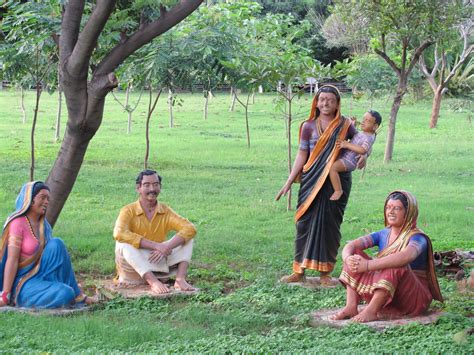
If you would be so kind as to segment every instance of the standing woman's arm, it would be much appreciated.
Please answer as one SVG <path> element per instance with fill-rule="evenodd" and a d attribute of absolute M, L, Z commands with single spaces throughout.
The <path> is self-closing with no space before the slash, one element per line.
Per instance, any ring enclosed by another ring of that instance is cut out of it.
<path fill-rule="evenodd" d="M 308 156 L 308 151 L 299 149 L 292 169 L 290 174 L 286 182 L 280 190 L 275 199 L 278 200 L 288 192 L 292 184 L 300 172 L 302 171 L 303 167 L 307 160 Z"/>

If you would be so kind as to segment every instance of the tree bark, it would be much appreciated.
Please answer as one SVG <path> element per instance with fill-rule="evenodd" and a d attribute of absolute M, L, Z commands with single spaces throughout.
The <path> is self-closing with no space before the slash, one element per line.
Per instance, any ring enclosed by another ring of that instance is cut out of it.
<path fill-rule="evenodd" d="M 204 94 L 205 98 L 204 107 L 204 120 L 207 120 L 208 116 L 208 111 L 209 95 L 209 91 L 205 91 Z"/>
<path fill-rule="evenodd" d="M 25 124 L 26 122 L 26 112 L 24 103 L 24 99 L 25 95 L 23 87 L 20 87 L 20 106 L 22 113 L 22 123 Z"/>
<path fill-rule="evenodd" d="M 444 88 L 441 84 L 436 90 L 433 99 L 432 110 L 430 120 L 430 128 L 436 128 L 439 116 L 441 104 L 442 97 L 444 92 Z"/>
<path fill-rule="evenodd" d="M 86 22 L 81 28 L 81 22 L 85 6 L 85 0 L 69 0 L 64 6 L 59 45 L 61 72 L 61 79 L 68 111 L 68 120 L 65 135 L 57 158 L 46 181 L 50 188 L 52 197 L 47 212 L 48 221 L 54 226 L 79 173 L 89 142 L 94 136 L 102 122 L 105 99 L 106 95 L 119 84 L 113 72 L 121 63 L 138 49 L 170 29 L 189 15 L 201 4 L 203 0 L 180 0 L 177 5 L 166 11 L 163 11 L 157 20 L 143 25 L 133 34 L 124 41 L 120 41 L 99 63 L 95 68 L 89 81 L 88 74 L 90 67 L 90 60 L 95 49 L 101 33 L 115 7 L 116 1 L 98 1 Z"/>
<path fill-rule="evenodd" d="M 39 110 L 39 104 L 42 91 L 42 89 L 41 85 L 38 81 L 36 84 L 36 101 L 34 110 L 34 114 L 32 126 L 30 139 L 31 143 L 31 155 L 30 176 L 30 181 L 34 181 L 35 161 L 35 139 L 34 141 L 35 134 L 35 130 L 37 121 L 37 117 Z"/>
<path fill-rule="evenodd" d="M 236 89 L 232 87 L 231 88 L 231 104 L 229 110 L 229 112 L 233 112 L 235 108 L 236 96 Z"/>
<path fill-rule="evenodd" d="M 149 130 L 149 125 L 152 114 L 154 111 L 156 107 L 157 103 L 162 91 L 162 89 L 158 89 L 156 97 L 154 101 L 155 102 L 152 102 L 153 90 L 152 86 L 150 86 L 149 93 L 149 101 L 147 117 L 146 122 L 146 130 L 145 134 L 146 142 L 146 148 L 144 162 L 144 169 L 148 169 L 148 163 L 150 147 Z"/>
<path fill-rule="evenodd" d="M 249 127 L 248 114 L 248 110 L 250 95 L 251 95 L 250 92 L 247 96 L 247 98 L 245 108 L 245 115 L 246 125 L 247 143 L 249 149 L 250 147 L 250 136 Z"/>
<path fill-rule="evenodd" d="M 291 138 L 291 134 L 292 114 L 292 99 L 288 100 L 288 120 L 287 118 L 288 124 L 288 172 L 289 176 L 291 174 L 292 164 L 292 159 Z M 290 188 L 287 194 L 287 211 L 290 211 L 291 209 L 292 189 L 290 185 Z"/>
<path fill-rule="evenodd" d="M 60 128 L 62 109 L 62 91 L 59 85 L 58 87 L 58 107 L 56 120 L 55 131 L 55 141 L 57 144 L 60 140 Z"/>
<path fill-rule="evenodd" d="M 391 161 L 393 156 L 393 152 L 395 139 L 395 133 L 396 121 L 399 109 L 404 95 L 405 95 L 407 87 L 406 78 L 399 84 L 391 109 L 389 125 L 387 135 L 387 139 L 384 158 L 384 163 L 387 163 Z"/>
<path fill-rule="evenodd" d="M 131 134 L 132 118 L 132 112 L 134 112 L 130 110 L 129 103 L 129 101 L 131 86 L 129 82 L 126 89 L 125 102 L 125 110 L 126 110 L 128 114 L 127 131 L 127 135 Z"/>
<path fill-rule="evenodd" d="M 173 106 L 173 92 L 171 88 L 169 88 L 168 93 L 168 101 L 169 107 L 170 119 L 169 124 L 170 128 L 173 128 L 174 126 Z"/>

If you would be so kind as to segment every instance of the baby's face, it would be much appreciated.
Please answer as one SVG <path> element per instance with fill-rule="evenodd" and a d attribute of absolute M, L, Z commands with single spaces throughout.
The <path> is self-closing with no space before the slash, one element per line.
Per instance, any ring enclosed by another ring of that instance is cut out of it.
<path fill-rule="evenodd" d="M 374 133 L 377 129 L 378 128 L 378 124 L 376 123 L 376 119 L 368 112 L 366 112 L 363 117 L 361 124 L 361 127 L 362 131 L 370 133 Z"/>

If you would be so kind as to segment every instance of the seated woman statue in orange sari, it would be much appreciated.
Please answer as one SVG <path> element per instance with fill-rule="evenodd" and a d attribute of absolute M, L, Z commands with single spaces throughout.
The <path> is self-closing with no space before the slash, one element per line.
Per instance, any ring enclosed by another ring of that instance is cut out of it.
<path fill-rule="evenodd" d="M 432 246 L 429 237 L 417 228 L 418 206 L 415 198 L 411 193 L 404 191 L 395 191 L 390 193 L 385 203 L 385 229 L 351 241 L 344 247 L 342 254 L 344 265 L 339 279 L 346 288 L 346 306 L 330 318 L 334 320 L 351 319 L 357 322 L 368 322 L 387 317 L 416 316 L 425 312 L 433 299 L 443 301 L 434 269 Z M 375 258 L 371 258 L 362 251 L 375 246 L 380 250 Z M 358 307 L 361 300 L 365 300 L 368 304 L 359 314 Z"/>

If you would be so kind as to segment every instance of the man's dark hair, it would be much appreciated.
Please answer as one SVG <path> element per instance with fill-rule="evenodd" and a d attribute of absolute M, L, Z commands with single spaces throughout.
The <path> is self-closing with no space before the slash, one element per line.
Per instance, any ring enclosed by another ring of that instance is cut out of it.
<path fill-rule="evenodd" d="M 407 197 L 403 194 L 399 192 L 392 192 L 388 197 L 387 201 L 390 200 L 400 200 L 403 205 L 406 211 L 407 209 L 408 211 L 408 201 Z"/>
<path fill-rule="evenodd" d="M 374 117 L 375 121 L 376 124 L 380 126 L 381 122 L 382 122 L 382 118 L 379 112 L 372 110 L 367 111 Z"/>
<path fill-rule="evenodd" d="M 139 174 L 136 179 L 136 183 L 137 185 L 141 185 L 143 178 L 143 176 L 157 175 L 160 185 L 162 180 L 162 179 L 160 175 L 154 170 L 148 169 L 142 170 Z"/>

